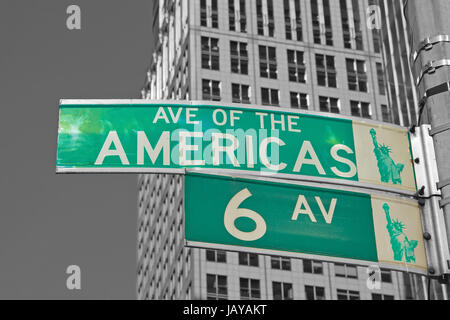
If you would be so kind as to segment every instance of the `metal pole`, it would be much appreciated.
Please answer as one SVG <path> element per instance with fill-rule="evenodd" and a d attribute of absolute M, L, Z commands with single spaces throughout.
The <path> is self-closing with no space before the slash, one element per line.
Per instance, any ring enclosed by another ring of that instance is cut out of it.
<path fill-rule="evenodd" d="M 443 295 L 443 299 L 441 300 L 448 300 L 448 297 L 446 285 L 442 284 L 441 283 L 441 288 Z"/>
<path fill-rule="evenodd" d="M 404 0 L 404 12 L 408 25 L 408 33 L 411 50 L 411 61 L 410 65 L 417 89 L 423 111 L 421 119 L 423 123 L 431 124 L 430 134 L 434 141 L 439 180 L 438 187 L 441 191 L 441 195 L 439 203 L 443 211 L 447 234 L 447 240 L 450 244 L 450 118 L 450 0 L 434 0 L 430 1 L 418 0 Z M 450 261 L 447 260 L 447 272 L 450 268 Z"/>

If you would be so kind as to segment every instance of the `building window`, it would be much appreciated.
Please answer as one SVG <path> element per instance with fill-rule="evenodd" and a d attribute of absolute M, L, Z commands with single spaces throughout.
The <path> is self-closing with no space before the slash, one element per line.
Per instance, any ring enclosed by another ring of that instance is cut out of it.
<path fill-rule="evenodd" d="M 369 103 L 354 101 L 350 101 L 351 108 L 351 112 L 352 116 L 354 116 L 366 118 L 371 119 L 372 115 L 371 108 Z"/>
<path fill-rule="evenodd" d="M 359 2 L 361 0 L 352 0 L 353 16 L 353 25 L 355 34 L 354 36 L 355 38 L 356 50 L 364 50 L 363 43 L 362 29 L 361 22 L 361 17 L 360 13 Z"/>
<path fill-rule="evenodd" d="M 311 260 L 307 259 L 303 259 L 303 271 L 304 273 L 317 274 L 323 274 L 323 266 L 322 262 L 318 261 Z"/>
<path fill-rule="evenodd" d="M 219 39 L 206 37 L 201 37 L 202 55 L 202 68 L 205 69 L 215 70 L 219 70 L 219 47 L 218 45 Z"/>
<path fill-rule="evenodd" d="M 314 43 L 319 44 L 324 44 L 329 46 L 333 46 L 333 37 L 331 17 L 331 12 L 329 0 L 311 0 L 311 7 L 312 19 L 313 31 Z M 321 1 L 323 10 L 319 10 L 319 1 Z"/>
<path fill-rule="evenodd" d="M 319 96 L 319 103 L 320 111 L 325 112 L 329 112 L 339 114 L 340 112 L 339 99 L 335 98 Z"/>
<path fill-rule="evenodd" d="M 395 300 L 394 296 L 392 295 L 382 294 L 372 293 L 372 300 Z"/>
<path fill-rule="evenodd" d="M 384 69 L 382 64 L 380 63 L 376 63 L 377 76 L 378 84 L 379 91 L 380 95 L 386 95 L 386 86 L 384 74 Z"/>
<path fill-rule="evenodd" d="M 284 7 L 285 27 L 286 39 L 291 40 L 294 38 L 294 40 L 301 41 L 303 40 L 302 29 L 301 9 L 300 4 L 300 0 L 294 0 L 294 8 L 291 8 L 291 4 L 290 0 L 284 0 Z"/>
<path fill-rule="evenodd" d="M 206 260 L 208 261 L 220 263 L 226 263 L 226 252 L 221 250 L 206 250 Z"/>
<path fill-rule="evenodd" d="M 347 290 L 341 289 L 337 289 L 337 300 L 360 300 L 360 295 L 358 291 Z"/>
<path fill-rule="evenodd" d="M 350 26 L 349 17 L 348 13 L 346 0 L 340 0 L 340 4 L 342 23 L 343 35 L 344 47 L 350 49 L 352 48 L 352 38 L 350 30 Z"/>
<path fill-rule="evenodd" d="M 277 70 L 276 51 L 276 47 L 262 46 L 260 44 L 259 49 L 260 71 L 260 76 L 266 78 L 277 79 Z"/>
<path fill-rule="evenodd" d="M 290 258 L 282 257 L 278 257 L 272 256 L 271 259 L 271 268 L 273 269 L 290 271 L 291 269 L 291 262 Z"/>
<path fill-rule="evenodd" d="M 241 299 L 260 299 L 261 297 L 260 280 L 254 279 L 244 278 L 240 278 L 240 295 Z"/>
<path fill-rule="evenodd" d="M 372 31 L 373 44 L 374 48 L 374 52 L 377 53 L 381 53 L 381 48 L 382 44 L 381 39 L 381 31 L 374 28 Z"/>
<path fill-rule="evenodd" d="M 273 296 L 273 300 L 293 300 L 293 288 L 291 283 L 273 282 L 272 281 Z"/>
<path fill-rule="evenodd" d="M 227 277 L 222 275 L 207 274 L 207 299 L 210 300 L 226 300 L 227 298 Z"/>
<path fill-rule="evenodd" d="M 324 287 L 312 286 L 307 286 L 306 284 L 305 289 L 306 300 L 325 300 L 325 289 Z"/>
<path fill-rule="evenodd" d="M 218 0 L 211 0 L 211 16 L 212 28 L 218 28 Z"/>
<path fill-rule="evenodd" d="M 248 75 L 248 58 L 247 43 L 234 41 L 230 41 L 230 46 L 231 68 L 231 72 L 241 74 Z"/>
<path fill-rule="evenodd" d="M 211 80 L 207 80 L 203 79 L 202 82 L 202 94 L 203 100 L 219 101 L 221 100 L 220 93 L 220 81 Z"/>
<path fill-rule="evenodd" d="M 235 8 L 235 1 L 233 0 L 228 0 L 229 19 L 229 30 L 232 31 L 236 31 L 236 20 L 235 13 L 236 15 Z"/>
<path fill-rule="evenodd" d="M 351 16 L 353 17 L 353 21 L 350 21 L 350 15 L 348 11 L 347 0 L 340 0 L 340 6 L 341 12 L 343 33 L 344 47 L 350 49 L 363 50 L 363 41 L 361 25 L 361 19 L 358 0 L 351 0 L 352 4 L 352 11 Z"/>
<path fill-rule="evenodd" d="M 382 119 L 383 122 L 387 122 L 392 123 L 392 118 L 390 110 L 387 105 L 381 105 Z"/>
<path fill-rule="evenodd" d="M 321 54 L 316 54 L 316 63 L 317 73 L 318 85 L 336 88 L 337 86 L 335 62 L 334 56 L 323 55 Z"/>
<path fill-rule="evenodd" d="M 381 53 L 381 48 L 382 44 L 381 37 L 381 30 L 376 29 L 378 28 L 373 28 L 372 30 L 372 34 L 374 50 L 375 53 Z M 378 6 L 378 0 L 369 0 L 369 6 L 375 5 Z"/>
<path fill-rule="evenodd" d="M 284 0 L 284 7 L 285 25 L 285 31 L 286 39 L 291 40 L 292 40 L 292 29 L 290 13 L 290 0 Z"/>
<path fill-rule="evenodd" d="M 232 83 L 232 102 L 235 103 L 242 103 L 249 104 L 250 102 L 250 88 L 248 85 L 244 85 Z"/>
<path fill-rule="evenodd" d="M 353 265 L 343 264 L 336 263 L 335 266 L 335 275 L 338 277 L 342 277 L 356 279 L 358 278 L 357 271 L 357 267 Z"/>
<path fill-rule="evenodd" d="M 218 28 L 218 0 L 209 0 L 210 2 L 210 6 L 207 6 L 207 0 L 200 0 L 200 25 L 206 27 Z M 208 14 L 209 12 L 209 17 L 211 20 L 211 24 L 212 25 L 208 26 Z"/>
<path fill-rule="evenodd" d="M 206 0 L 200 0 L 200 10 L 201 26 L 207 26 L 207 9 Z"/>
<path fill-rule="evenodd" d="M 331 13 L 330 7 L 329 0 L 323 0 L 324 21 L 325 23 L 325 44 L 329 46 L 333 46 L 333 34 L 332 30 Z"/>
<path fill-rule="evenodd" d="M 256 4 L 257 8 L 257 29 L 258 35 L 264 35 L 264 21 L 262 5 L 262 0 L 257 0 Z"/>
<path fill-rule="evenodd" d="M 273 37 L 275 28 L 274 17 L 274 11 L 273 0 L 256 0 L 257 23 L 257 27 L 258 35 Z"/>
<path fill-rule="evenodd" d="M 368 92 L 367 79 L 366 69 L 366 65 L 365 61 L 352 59 L 346 59 L 347 72 L 348 80 L 348 84 L 349 90 L 356 91 L 364 92 Z"/>
<path fill-rule="evenodd" d="M 299 109 L 303 109 L 307 110 L 309 106 L 309 104 L 308 95 L 306 94 L 295 92 L 290 92 L 290 96 L 291 106 L 293 108 Z"/>
<path fill-rule="evenodd" d="M 229 16 L 229 30 L 232 31 L 237 31 L 245 33 L 246 31 L 247 24 L 246 15 L 246 4 L 245 0 L 228 0 Z M 237 5 L 238 7 L 235 6 Z"/>
<path fill-rule="evenodd" d="M 265 88 L 261 88 L 261 90 L 262 104 L 268 106 L 279 106 L 279 94 L 278 90 L 274 89 Z"/>
<path fill-rule="evenodd" d="M 306 69 L 304 59 L 304 52 L 300 51 L 292 50 L 287 50 L 288 63 L 288 67 L 289 81 L 304 83 L 306 82 Z"/>
<path fill-rule="evenodd" d="M 259 265 L 259 258 L 257 254 L 249 253 L 239 252 L 239 264 L 241 265 L 258 267 Z"/>
<path fill-rule="evenodd" d="M 240 28 L 240 32 L 241 32 L 245 33 L 247 29 L 246 30 L 247 25 L 246 10 L 246 1 L 244 0 L 240 0 L 239 3 L 240 3 L 239 18 Z"/>
<path fill-rule="evenodd" d="M 385 283 L 392 283 L 392 274 L 390 270 L 382 269 L 381 270 L 381 281 Z"/>
<path fill-rule="evenodd" d="M 319 12 L 318 7 L 318 0 L 311 0 L 312 23 L 313 27 L 313 33 L 314 43 L 319 44 L 321 44 L 321 28 Z"/>

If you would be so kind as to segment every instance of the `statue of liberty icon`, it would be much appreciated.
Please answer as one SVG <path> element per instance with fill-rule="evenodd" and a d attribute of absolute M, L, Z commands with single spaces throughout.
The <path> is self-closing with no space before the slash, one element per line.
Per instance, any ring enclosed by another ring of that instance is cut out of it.
<path fill-rule="evenodd" d="M 414 251 L 418 244 L 418 240 L 409 240 L 404 231 L 407 227 L 397 219 L 396 220 L 392 220 L 389 213 L 389 205 L 386 203 L 384 203 L 383 208 L 385 212 L 387 223 L 386 227 L 391 239 L 390 241 L 394 256 L 394 261 L 405 261 L 408 263 L 415 263 L 416 259 Z"/>
<path fill-rule="evenodd" d="M 394 184 L 402 184 L 401 175 L 404 168 L 404 164 L 396 164 L 390 155 L 391 151 L 391 148 L 383 144 L 381 145 L 378 144 L 376 136 L 376 131 L 372 128 L 370 132 L 374 146 L 374 153 L 377 159 L 377 164 L 379 172 L 381 177 L 381 181 L 387 183 L 391 182 Z"/>

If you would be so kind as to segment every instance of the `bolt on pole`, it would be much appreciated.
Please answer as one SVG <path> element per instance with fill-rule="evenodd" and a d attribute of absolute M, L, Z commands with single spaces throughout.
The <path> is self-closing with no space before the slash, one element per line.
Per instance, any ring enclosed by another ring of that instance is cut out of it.
<path fill-rule="evenodd" d="M 444 219 L 446 235 L 440 235 L 447 240 L 447 248 L 450 241 L 450 119 L 450 0 L 434 0 L 430 1 L 418 0 L 404 0 L 404 12 L 408 27 L 408 34 L 411 51 L 410 65 L 419 97 L 421 114 L 418 118 L 422 121 L 417 125 L 426 124 L 431 124 L 430 134 L 434 142 L 438 176 L 437 189 L 441 191 L 440 195 L 436 195 Z M 448 279 L 450 267 L 450 261 L 447 260 L 446 277 Z"/>

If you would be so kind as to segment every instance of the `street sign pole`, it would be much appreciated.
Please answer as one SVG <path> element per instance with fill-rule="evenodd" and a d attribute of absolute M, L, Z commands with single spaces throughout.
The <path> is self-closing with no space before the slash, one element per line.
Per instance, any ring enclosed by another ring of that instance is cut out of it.
<path fill-rule="evenodd" d="M 447 238 L 447 249 L 446 256 L 448 256 L 448 245 L 450 238 L 450 112 L 450 2 L 446 0 L 425 1 L 421 0 L 407 0 L 405 4 L 405 16 L 408 23 L 410 45 L 412 49 L 411 60 L 411 67 L 418 93 L 421 98 L 420 109 L 422 122 L 431 124 L 430 134 L 434 141 L 438 174 L 437 188 L 442 195 L 431 194 L 429 200 L 439 205 L 437 208 L 431 209 L 434 215 L 443 215 L 446 234 L 440 229 L 434 229 L 431 237 Z M 439 266 L 429 266 L 435 269 L 435 273 L 430 275 L 448 279 L 450 272 L 450 261 L 447 257 L 446 263 Z"/>
<path fill-rule="evenodd" d="M 427 250 L 427 258 L 430 275 L 441 275 L 446 273 L 448 268 L 447 261 L 450 260 L 450 255 L 444 216 L 439 205 L 439 200 L 441 193 L 437 188 L 438 174 L 433 140 L 429 133 L 430 129 L 430 125 L 424 125 L 417 127 L 411 135 L 412 152 L 415 159 L 414 163 L 416 182 L 420 191 L 418 193 L 422 214 L 422 220 L 424 231 L 425 246 Z"/>

